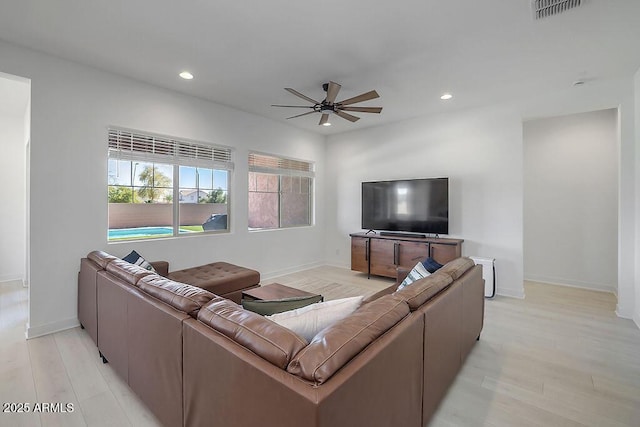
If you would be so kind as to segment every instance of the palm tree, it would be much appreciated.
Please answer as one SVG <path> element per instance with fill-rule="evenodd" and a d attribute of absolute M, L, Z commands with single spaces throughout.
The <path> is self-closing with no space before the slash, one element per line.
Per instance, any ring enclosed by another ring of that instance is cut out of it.
<path fill-rule="evenodd" d="M 143 169 L 138 176 L 139 180 L 144 184 L 141 188 L 137 190 L 139 196 L 148 203 L 153 203 L 155 202 L 166 193 L 166 188 L 170 188 L 172 185 L 172 180 L 163 173 L 155 166 L 147 165 Z"/>

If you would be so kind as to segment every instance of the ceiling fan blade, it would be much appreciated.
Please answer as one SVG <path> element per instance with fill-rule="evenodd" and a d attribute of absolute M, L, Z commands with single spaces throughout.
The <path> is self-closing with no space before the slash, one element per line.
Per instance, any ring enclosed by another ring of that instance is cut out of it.
<path fill-rule="evenodd" d="M 333 104 L 341 88 L 341 85 L 336 83 L 332 81 L 328 82 L 327 95 L 325 101 L 329 104 Z"/>
<path fill-rule="evenodd" d="M 319 123 L 319 125 L 324 125 L 324 124 L 329 122 L 329 114 L 327 113 L 323 113 Z"/>
<path fill-rule="evenodd" d="M 338 104 L 343 105 L 348 105 L 373 99 L 375 99 L 379 97 L 378 93 L 374 90 L 373 90 L 366 93 L 359 95 L 355 97 L 344 100 L 338 103 Z"/>
<path fill-rule="evenodd" d="M 278 107 L 293 108 L 315 108 L 312 106 L 304 106 L 286 105 L 277 105 L 273 104 L 270 106 L 274 107 Z"/>
<path fill-rule="evenodd" d="M 296 115 L 289 117 L 286 118 L 289 119 L 290 119 L 299 117 L 314 113 L 316 112 L 314 111 L 310 111 L 308 112 Z"/>
<path fill-rule="evenodd" d="M 341 117 L 352 122 L 354 122 L 360 119 L 360 118 L 344 112 L 340 110 L 336 110 L 335 113 L 336 114 Z"/>
<path fill-rule="evenodd" d="M 314 104 L 319 104 L 319 102 L 314 100 L 299 92 L 294 89 L 290 88 L 285 88 L 287 91 L 305 100 Z"/>
<path fill-rule="evenodd" d="M 350 107 L 346 106 L 348 107 L 337 107 L 341 110 L 346 111 L 358 112 L 373 113 L 379 113 L 382 111 L 382 107 Z"/>

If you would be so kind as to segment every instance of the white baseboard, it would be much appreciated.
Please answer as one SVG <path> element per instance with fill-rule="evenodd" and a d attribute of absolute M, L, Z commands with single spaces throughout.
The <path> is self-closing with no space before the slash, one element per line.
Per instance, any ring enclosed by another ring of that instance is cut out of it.
<path fill-rule="evenodd" d="M 502 288 L 498 286 L 496 290 L 496 295 L 520 299 L 524 299 L 525 297 L 524 289 L 516 289 Z"/>
<path fill-rule="evenodd" d="M 346 269 L 350 269 L 350 265 L 349 264 L 336 262 L 335 263 L 331 262 L 326 262 L 328 263 L 323 264 L 332 267 L 342 268 Z"/>
<path fill-rule="evenodd" d="M 632 313 L 628 313 L 624 310 L 621 310 L 620 305 L 621 304 L 617 304 L 616 307 L 615 312 L 618 317 L 626 319 L 634 320 L 634 317 Z"/>
<path fill-rule="evenodd" d="M 7 285 L 19 284 L 24 286 L 24 280 L 22 277 L 10 276 L 2 276 L 4 277 L 0 277 L 0 285 L 8 284 Z"/>
<path fill-rule="evenodd" d="M 525 281 L 529 281 L 548 284 L 571 287 L 594 291 L 605 292 L 616 294 L 617 292 L 617 288 L 609 285 L 605 285 L 594 283 L 561 278 L 535 275 L 525 275 Z"/>
<path fill-rule="evenodd" d="M 26 334 L 26 338 L 29 339 L 35 338 L 46 335 L 47 335 L 76 327 L 80 325 L 78 318 L 70 318 L 35 327 L 31 327 L 28 323 L 27 325 Z"/>
<path fill-rule="evenodd" d="M 292 267 L 284 269 L 274 271 L 263 274 L 261 274 L 261 280 L 271 280 L 284 275 L 295 273 L 313 268 L 319 267 L 326 264 L 322 262 L 315 262 L 313 263 L 305 264 Z"/>

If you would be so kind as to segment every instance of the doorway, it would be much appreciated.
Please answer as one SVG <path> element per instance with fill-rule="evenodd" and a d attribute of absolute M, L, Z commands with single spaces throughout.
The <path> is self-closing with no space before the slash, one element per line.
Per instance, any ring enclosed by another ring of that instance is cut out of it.
<path fill-rule="evenodd" d="M 571 115 L 526 121 L 523 126 L 524 152 L 524 272 L 525 280 L 617 293 L 618 281 L 618 210 L 619 184 L 618 109 L 608 109 Z"/>
<path fill-rule="evenodd" d="M 29 286 L 29 272 L 28 253 L 29 249 L 28 230 L 28 181 L 30 134 L 30 99 L 31 85 L 28 79 L 0 72 L 0 145 L 2 152 L 0 159 L 0 192 L 1 207 L 0 212 L 0 233 L 2 240 L 0 247 L 0 283 L 9 286 Z"/>

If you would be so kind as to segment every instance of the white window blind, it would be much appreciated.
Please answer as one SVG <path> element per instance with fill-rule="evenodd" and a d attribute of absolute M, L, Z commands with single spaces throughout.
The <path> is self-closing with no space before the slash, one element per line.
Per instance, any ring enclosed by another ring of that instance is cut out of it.
<path fill-rule="evenodd" d="M 229 170 L 233 170 L 234 165 L 231 156 L 231 148 L 227 147 L 210 145 L 177 139 L 169 137 L 141 133 L 124 129 L 108 128 L 108 143 L 109 157 L 118 159 L 152 161 L 198 167 L 203 167 Z"/>
<path fill-rule="evenodd" d="M 289 175 L 314 177 L 314 164 L 310 162 L 285 158 L 269 155 L 259 153 L 251 152 L 248 159 L 249 165 L 249 171 L 253 172 L 268 173 L 283 175 Z"/>

